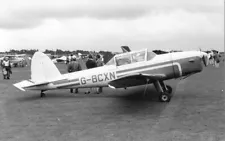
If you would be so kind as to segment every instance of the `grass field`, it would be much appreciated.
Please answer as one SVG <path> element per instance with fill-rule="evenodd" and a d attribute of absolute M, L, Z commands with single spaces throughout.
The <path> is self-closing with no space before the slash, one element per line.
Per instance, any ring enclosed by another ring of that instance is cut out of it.
<path fill-rule="evenodd" d="M 11 80 L 0 80 L 0 140 L 5 141 L 40 141 L 44 140 L 49 141 L 72 141 L 76 140 L 81 141 L 122 141 L 129 140 L 137 141 L 141 140 L 152 141 L 176 141 L 180 140 L 191 141 L 212 141 L 225 140 L 225 96 L 223 91 L 225 84 L 225 68 L 222 62 L 219 69 L 208 66 L 202 73 L 196 74 L 182 81 L 172 80 L 165 83 L 172 85 L 175 91 L 174 95 L 170 103 L 159 103 L 157 97 L 157 93 L 151 85 L 148 88 L 149 95 L 145 98 L 142 97 L 144 86 L 125 89 L 112 90 L 106 87 L 101 95 L 94 94 L 86 95 L 84 93 L 85 89 L 81 89 L 79 94 L 70 94 L 68 90 L 48 91 L 45 98 L 39 98 L 39 92 L 22 92 L 15 88 L 12 84 L 30 77 L 29 67 L 23 68 L 14 68 Z M 64 64 L 59 64 L 58 67 L 62 73 L 66 72 Z"/>

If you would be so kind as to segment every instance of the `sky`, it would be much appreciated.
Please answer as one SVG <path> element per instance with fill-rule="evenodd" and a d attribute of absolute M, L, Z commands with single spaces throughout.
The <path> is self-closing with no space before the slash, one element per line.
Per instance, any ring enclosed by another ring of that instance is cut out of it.
<path fill-rule="evenodd" d="M 50 49 L 54 50 L 58 49 L 67 50 L 115 51 L 121 51 L 120 47 L 125 45 L 130 47 L 133 50 L 148 48 L 150 50 L 160 49 L 163 50 L 200 50 L 198 49 L 207 50 L 214 49 L 224 51 L 224 0 L 78 0 L 7 0 L 1 1 L 0 10 L 0 51 L 7 51 L 11 49 L 37 49 L 41 50 Z"/>

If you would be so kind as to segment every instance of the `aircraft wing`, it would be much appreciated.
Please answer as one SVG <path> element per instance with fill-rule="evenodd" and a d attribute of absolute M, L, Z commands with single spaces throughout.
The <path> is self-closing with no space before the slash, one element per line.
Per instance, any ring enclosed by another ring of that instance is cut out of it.
<path fill-rule="evenodd" d="M 146 82 L 151 83 L 157 80 L 161 80 L 166 77 L 165 74 L 146 74 L 136 73 L 134 74 L 126 75 L 119 78 L 108 83 L 108 86 L 115 89 L 116 88 L 122 88 L 135 86 L 147 84 L 148 83 Z"/>

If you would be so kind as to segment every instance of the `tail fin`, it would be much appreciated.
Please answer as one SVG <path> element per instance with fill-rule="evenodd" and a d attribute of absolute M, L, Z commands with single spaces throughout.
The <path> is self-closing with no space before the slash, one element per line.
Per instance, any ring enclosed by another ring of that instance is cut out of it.
<path fill-rule="evenodd" d="M 35 82 L 36 83 L 46 82 L 57 79 L 58 78 L 62 75 L 61 74 L 55 65 L 49 57 L 45 54 L 41 52 L 36 52 L 33 56 L 31 62 L 31 81 Z"/>

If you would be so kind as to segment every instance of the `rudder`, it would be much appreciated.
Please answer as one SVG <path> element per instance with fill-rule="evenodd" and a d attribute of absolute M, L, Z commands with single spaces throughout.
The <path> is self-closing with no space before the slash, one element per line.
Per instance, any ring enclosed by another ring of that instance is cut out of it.
<path fill-rule="evenodd" d="M 35 53 L 32 58 L 31 63 L 31 80 L 36 83 L 42 82 L 55 80 L 61 76 L 61 74 L 58 69 L 49 57 L 45 54 L 41 52 L 35 52 Z"/>

